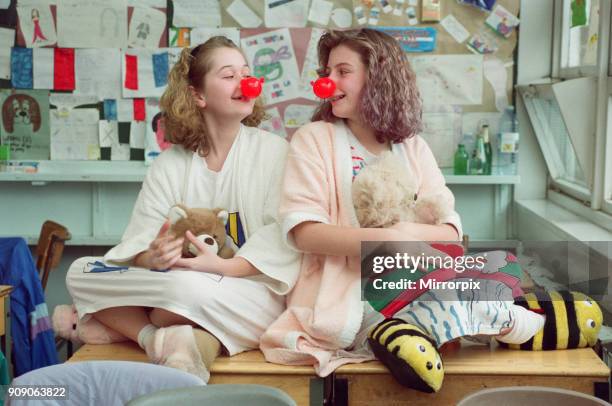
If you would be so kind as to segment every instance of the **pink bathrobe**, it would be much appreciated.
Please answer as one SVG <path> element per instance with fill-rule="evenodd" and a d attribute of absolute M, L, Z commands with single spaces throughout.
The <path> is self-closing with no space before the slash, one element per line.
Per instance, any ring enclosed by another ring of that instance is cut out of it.
<path fill-rule="evenodd" d="M 272 324 L 261 338 L 261 348 L 267 360 L 275 363 L 295 365 L 314 365 L 319 376 L 326 376 L 345 363 L 366 361 L 373 358 L 371 353 L 355 353 L 347 350 L 353 343 L 357 334 L 362 327 L 363 309 L 360 286 L 360 257 L 350 257 L 304 254 L 297 283 L 287 299 L 287 310 Z M 287 161 L 280 208 L 280 218 L 283 234 L 289 245 L 295 247 L 290 234 L 291 229 L 304 221 L 313 221 L 346 227 L 359 227 L 351 199 L 352 165 L 347 128 L 342 121 L 333 124 L 319 121 L 308 124 L 301 128 L 293 135 Z M 448 194 L 448 200 L 454 205 L 453 193 L 446 187 L 444 178 L 438 167 L 431 151 L 423 139 L 417 136 L 393 146 L 393 151 L 403 157 L 409 171 L 415 175 L 418 186 L 418 197 L 442 192 Z M 462 235 L 460 219 L 454 210 L 452 216 L 442 221 L 453 225 Z"/>

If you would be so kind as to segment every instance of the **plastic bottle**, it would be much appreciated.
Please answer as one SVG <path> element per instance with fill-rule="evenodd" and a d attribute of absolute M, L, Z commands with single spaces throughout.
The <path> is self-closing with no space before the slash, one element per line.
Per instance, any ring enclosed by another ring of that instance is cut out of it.
<path fill-rule="evenodd" d="M 0 171 L 5 171 L 7 170 L 8 162 L 10 158 L 10 149 L 9 145 L 0 145 Z"/>
<path fill-rule="evenodd" d="M 467 175 L 468 173 L 469 156 L 463 144 L 458 144 L 457 150 L 454 156 L 454 175 Z"/>
<path fill-rule="evenodd" d="M 489 127 L 486 123 L 482 128 L 482 136 L 484 144 L 484 148 L 486 160 L 484 167 L 484 175 L 492 175 L 492 147 L 490 142 L 489 131 Z"/>
<path fill-rule="evenodd" d="M 484 175 L 487 163 L 484 142 L 484 140 L 481 133 L 477 137 L 476 144 L 470 164 L 470 175 Z"/>
<path fill-rule="evenodd" d="M 497 139 L 498 172 L 502 175 L 517 175 L 517 170 L 518 152 L 519 140 L 518 123 L 513 105 L 506 108 L 506 109 L 500 120 L 499 133 Z"/>

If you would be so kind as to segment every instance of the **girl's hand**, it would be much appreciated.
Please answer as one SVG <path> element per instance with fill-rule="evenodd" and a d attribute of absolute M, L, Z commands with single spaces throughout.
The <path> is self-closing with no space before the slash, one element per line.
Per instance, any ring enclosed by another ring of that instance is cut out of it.
<path fill-rule="evenodd" d="M 175 264 L 178 267 L 196 271 L 223 274 L 223 266 L 225 260 L 212 251 L 203 243 L 196 238 L 190 231 L 186 231 L 186 238 L 198 249 L 199 255 L 193 258 L 179 258 Z"/>
<path fill-rule="evenodd" d="M 165 270 L 174 266 L 181 256 L 183 246 L 184 238 L 180 237 L 178 238 L 168 232 L 171 222 L 167 220 L 160 229 L 155 239 L 149 244 L 149 249 L 136 256 L 134 260 L 134 265 L 156 270 Z"/>

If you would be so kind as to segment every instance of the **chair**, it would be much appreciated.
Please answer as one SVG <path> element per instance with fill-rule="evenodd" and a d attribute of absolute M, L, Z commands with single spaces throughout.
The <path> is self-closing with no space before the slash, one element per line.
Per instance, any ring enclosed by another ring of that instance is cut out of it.
<path fill-rule="evenodd" d="M 583 393 L 557 388 L 532 386 L 522 387 L 506 387 L 482 390 L 470 395 L 459 402 L 457 406 L 486 406 L 493 405 L 518 406 L 539 406 L 545 404 L 560 406 L 572 406 L 576 405 L 587 406 L 600 406 L 611 405 L 608 402 Z"/>
<path fill-rule="evenodd" d="M 175 406 L 190 405 L 198 404 L 207 405 L 244 406 L 244 405 L 255 406 L 296 406 L 296 403 L 284 392 L 279 389 L 262 385 L 244 384 L 216 384 L 203 387 L 193 387 L 180 389 L 164 390 L 132 399 L 126 406 L 159 406 L 171 404 Z"/>
<path fill-rule="evenodd" d="M 43 291 L 45 291 L 49 275 L 52 269 L 58 266 L 62 256 L 64 247 L 66 241 L 71 239 L 71 235 L 67 228 L 53 221 L 48 220 L 43 223 L 36 249 L 36 255 L 37 257 L 36 266 L 39 271 Z"/>
<path fill-rule="evenodd" d="M 65 242 L 71 239 L 71 235 L 67 228 L 62 225 L 50 220 L 43 222 L 36 249 L 36 267 L 38 270 L 43 291 L 45 291 L 50 272 L 59 265 L 64 250 Z M 68 359 L 73 353 L 72 342 L 65 340 L 60 337 L 55 337 L 56 348 L 61 348 L 65 342 L 67 345 L 67 353 Z"/>

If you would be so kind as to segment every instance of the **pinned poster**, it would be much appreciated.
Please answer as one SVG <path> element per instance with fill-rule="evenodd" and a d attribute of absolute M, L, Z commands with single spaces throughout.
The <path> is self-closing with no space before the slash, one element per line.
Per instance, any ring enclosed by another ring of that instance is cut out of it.
<path fill-rule="evenodd" d="M 459 54 L 457 55 L 443 55 L 421 56 L 411 58 L 411 63 L 417 79 L 417 83 L 424 105 L 459 105 L 482 104 L 483 82 L 483 57 L 479 55 Z"/>
<path fill-rule="evenodd" d="M 75 90 L 74 94 L 96 96 L 98 100 L 111 99 L 115 99 L 121 97 L 121 72 L 118 68 L 121 64 L 121 50 L 116 48 L 101 48 L 99 49 L 79 49 L 75 50 L 75 75 L 76 79 Z"/>
<path fill-rule="evenodd" d="M 260 26 L 263 22 L 259 16 L 250 8 L 245 4 L 243 0 L 234 0 L 227 8 L 226 10 L 231 17 L 242 27 L 247 28 L 256 28 Z"/>
<path fill-rule="evenodd" d="M 165 139 L 165 134 L 161 112 L 159 108 L 159 100 L 150 98 L 145 100 L 146 112 L 145 151 L 145 164 L 149 164 L 162 152 L 173 145 Z"/>
<path fill-rule="evenodd" d="M 317 106 L 311 105 L 292 104 L 287 106 L 284 112 L 284 124 L 286 128 L 298 128 L 310 122 L 313 114 Z"/>
<path fill-rule="evenodd" d="M 136 48 L 158 48 L 161 39 L 164 33 L 166 24 L 166 14 L 158 9 L 153 8 L 135 7 L 132 14 L 129 26 L 128 46 Z"/>
<path fill-rule="evenodd" d="M 97 160 L 100 158 L 99 137 L 99 110 L 92 108 L 74 109 L 54 109 L 50 111 L 51 145 L 51 160 Z"/>
<path fill-rule="evenodd" d="M 172 25 L 176 27 L 194 27 L 198 26 L 215 27 L 221 26 L 221 12 L 219 0 L 174 0 L 173 5 L 174 9 Z"/>
<path fill-rule="evenodd" d="M 185 28 L 169 27 L 169 47 L 190 47 L 190 28 Z"/>
<path fill-rule="evenodd" d="M 4 28 L 0 27 L 0 79 L 10 79 L 11 75 L 11 49 L 14 45 L 15 33 L 15 29 Z"/>
<path fill-rule="evenodd" d="M 238 28 L 234 28 L 230 27 L 226 28 L 216 28 L 200 27 L 196 27 L 191 30 L 190 39 L 191 47 L 194 47 L 205 42 L 209 39 L 214 36 L 224 36 L 228 38 L 233 41 L 236 45 L 240 45 L 240 32 Z"/>
<path fill-rule="evenodd" d="M 299 75 L 295 54 L 292 44 L 289 30 L 285 28 L 243 38 L 241 42 L 254 76 L 264 78 L 263 94 L 266 104 L 274 104 L 295 98 L 300 96 Z"/>
<path fill-rule="evenodd" d="M 440 23 L 445 29 L 458 43 L 462 43 L 469 38 L 469 32 L 452 14 L 448 14 Z"/>
<path fill-rule="evenodd" d="M 486 20 L 485 23 L 491 28 L 499 34 L 505 37 L 505 38 L 509 38 L 513 31 L 519 24 L 519 19 L 503 7 L 501 5 L 497 5 L 493 11 Z"/>
<path fill-rule="evenodd" d="M 49 159 L 49 91 L 24 90 L 20 91 L 10 89 L 0 90 L 0 104 L 2 112 L 1 143 L 10 146 L 10 159 L 39 159 L 44 160 Z"/>
<path fill-rule="evenodd" d="M 306 26 L 309 9 L 309 0 L 265 0 L 264 10 L 264 16 L 265 26 L 273 28 L 280 27 L 292 27 L 297 28 Z"/>
<path fill-rule="evenodd" d="M 441 105 L 424 109 L 422 119 L 423 129 L 420 135 L 426 140 L 440 167 L 449 167 L 453 166 L 455 147 L 459 141 L 462 135 L 462 111 L 460 107 L 456 106 L 445 106 Z"/>
<path fill-rule="evenodd" d="M 37 48 L 33 50 L 33 88 L 38 89 L 63 90 L 75 90 L 75 58 L 74 49 L 54 48 Z"/>
<path fill-rule="evenodd" d="M 315 81 L 319 78 L 318 71 L 319 67 L 318 58 L 318 48 L 317 48 L 319 40 L 324 31 L 323 29 L 313 28 L 311 34 L 303 65 L 300 83 L 301 95 L 303 97 L 314 101 L 318 100 L 312 89 L 311 82 Z"/>
<path fill-rule="evenodd" d="M 19 1 L 17 8 L 17 12 L 19 19 L 19 25 L 24 37 L 25 45 L 30 48 L 56 45 L 57 40 L 56 31 L 50 7 L 51 2 L 43 0 L 29 0 L 27 1 Z"/>
<path fill-rule="evenodd" d="M 382 31 L 396 39 L 405 52 L 430 52 L 434 51 L 436 47 L 437 33 L 436 29 L 429 27 L 424 28 L 398 27 L 378 27 L 375 29 Z"/>
<path fill-rule="evenodd" d="M 266 113 L 270 118 L 266 120 L 261 122 L 258 128 L 262 129 L 280 136 L 283 138 L 287 137 L 286 129 L 285 129 L 283 121 L 279 111 L 278 107 L 274 107 L 276 108 L 267 109 Z"/>
<path fill-rule="evenodd" d="M 127 11 L 126 0 L 63 0 L 57 4 L 57 27 L 58 45 L 62 47 L 75 48 L 126 48 L 128 35 L 127 24 Z"/>
<path fill-rule="evenodd" d="M 122 94 L 124 98 L 157 97 L 161 96 L 166 87 L 169 64 L 167 51 L 132 48 L 124 51 L 122 61 Z"/>

